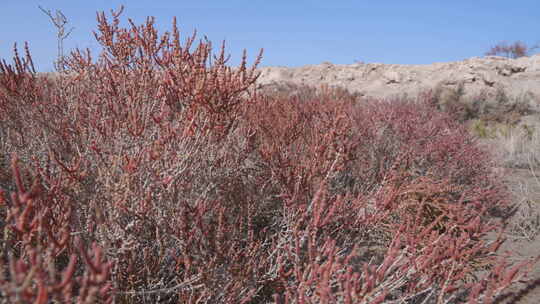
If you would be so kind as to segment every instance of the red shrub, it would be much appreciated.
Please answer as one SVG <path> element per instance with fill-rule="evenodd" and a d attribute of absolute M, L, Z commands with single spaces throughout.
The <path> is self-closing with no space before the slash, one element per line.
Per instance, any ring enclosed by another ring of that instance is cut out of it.
<path fill-rule="evenodd" d="M 491 48 L 485 55 L 492 56 L 503 56 L 508 58 L 512 58 L 514 59 L 527 56 L 531 50 L 526 44 L 520 41 L 517 41 L 510 45 L 506 42 L 501 42 Z"/>
<path fill-rule="evenodd" d="M 97 38 L 104 52 L 94 61 L 89 53 L 78 50 L 65 60 L 66 72 L 49 78 L 35 76 L 28 51 L 24 60 L 15 54 L 15 67 L 0 63 L 0 114 L 7 119 L 0 121 L 0 152 L 4 155 L 14 152 L 40 176 L 28 192 L 17 165 L 11 175 L 2 162 L 0 185 L 16 194 L 2 200 L 2 226 L 14 232 L 3 236 L 2 296 L 36 300 L 77 298 L 80 303 L 96 299 L 122 302 L 249 303 L 293 303 L 320 302 L 369 303 L 431 299 L 480 299 L 487 303 L 524 273 L 524 264 L 509 269 L 493 255 L 503 239 L 485 242 L 486 235 L 502 228 L 501 219 L 491 216 L 506 203 L 506 193 L 491 172 L 488 154 L 478 148 L 466 130 L 426 102 L 386 101 L 360 101 L 345 92 L 324 87 L 295 97 L 262 95 L 250 90 L 258 75 L 254 67 L 247 68 L 246 55 L 238 68 L 227 67 L 223 48 L 213 61 L 210 42 L 202 40 L 191 52 L 194 35 L 182 46 L 177 28 L 158 37 L 151 18 L 142 26 L 120 27 L 119 13 L 113 13 L 112 22 L 99 13 Z M 490 270 L 487 278 L 474 281 L 474 276 L 482 269 Z M 95 243 L 89 253 L 82 244 Z"/>
<path fill-rule="evenodd" d="M 0 204 L 5 210 L 5 221 L 1 221 L 4 229 L 2 266 L 6 266 L 0 275 L 0 291 L 5 299 L 15 303 L 23 302 L 46 303 L 53 299 L 70 303 L 75 295 L 78 303 L 89 303 L 97 301 L 108 303 L 112 302 L 112 285 L 110 281 L 110 265 L 102 256 L 102 249 L 94 243 L 91 250 L 86 249 L 81 240 L 72 236 L 77 232 L 72 230 L 72 200 L 61 195 L 56 187 L 58 180 L 54 181 L 50 189 L 43 189 L 37 176 L 30 189 L 26 189 L 19 168 L 14 158 L 13 163 L 13 174 L 17 190 L 11 194 L 11 198 L 6 200 L 4 192 L 0 192 Z M 51 183 L 52 177 L 45 177 Z"/>
<path fill-rule="evenodd" d="M 464 286 L 462 279 L 471 279 L 480 266 L 496 262 L 492 254 L 501 243 L 501 239 L 488 243 L 477 242 L 502 227 L 488 212 L 506 207 L 505 191 L 490 170 L 489 155 L 477 147 L 464 128 L 445 114 L 436 112 L 428 101 L 417 103 L 401 101 L 364 101 L 357 105 L 347 100 L 328 100 L 322 95 L 307 101 L 265 98 L 255 101 L 248 116 L 257 135 L 255 140 L 261 168 L 268 167 L 267 180 L 279 184 L 284 202 L 280 226 L 287 228 L 279 241 L 284 252 L 279 261 L 283 266 L 281 283 L 274 283 L 287 291 L 274 299 L 293 302 L 346 301 L 370 303 L 392 299 L 431 296 L 445 298 Z"/>

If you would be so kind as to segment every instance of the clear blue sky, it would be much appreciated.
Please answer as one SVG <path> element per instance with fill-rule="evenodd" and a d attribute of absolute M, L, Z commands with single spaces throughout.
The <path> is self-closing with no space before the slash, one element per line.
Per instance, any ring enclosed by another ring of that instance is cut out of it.
<path fill-rule="evenodd" d="M 66 42 L 66 50 L 75 47 L 99 49 L 91 31 L 96 29 L 96 11 L 107 11 L 125 4 L 124 17 L 133 19 L 138 23 L 143 22 L 146 16 L 156 16 L 159 30 L 169 30 L 173 16 L 177 16 L 182 34 L 191 34 L 195 28 L 202 35 L 207 35 L 216 45 L 225 39 L 228 52 L 232 55 L 231 64 L 237 64 L 245 47 L 252 59 L 261 47 L 265 50 L 262 66 L 297 66 L 327 61 L 337 64 L 351 64 L 356 61 L 407 64 L 426 64 L 437 62 L 454 61 L 476 56 L 482 56 L 491 45 L 504 40 L 511 42 L 519 40 L 531 45 L 540 43 L 540 0 L 501 1 L 467 0 L 408 0 L 381 1 L 361 0 L 312 1 L 304 0 L 198 1 L 164 0 L 147 1 L 139 0 L 124 1 L 106 0 L 79 1 L 71 0 L 3 0 L 0 15 L 0 57 L 11 60 L 13 43 L 28 41 L 38 70 L 50 71 L 56 55 L 56 43 L 55 30 L 47 16 L 38 9 L 38 4 L 49 10 L 61 9 L 75 29 Z"/>

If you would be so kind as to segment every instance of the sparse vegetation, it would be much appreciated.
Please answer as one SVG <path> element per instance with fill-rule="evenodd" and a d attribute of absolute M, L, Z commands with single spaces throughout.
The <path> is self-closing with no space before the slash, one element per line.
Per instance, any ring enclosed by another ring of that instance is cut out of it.
<path fill-rule="evenodd" d="M 540 159 L 540 137 L 539 133 L 540 121 L 536 115 L 529 116 L 523 116 L 519 123 L 513 124 L 490 122 L 479 120 L 474 121 L 472 125 L 473 134 L 485 140 L 486 144 L 496 155 L 497 163 L 509 173 L 511 169 L 514 173 L 507 177 L 509 187 L 511 191 L 515 210 L 515 214 L 512 218 L 509 228 L 509 236 L 529 242 L 533 242 L 540 232 L 540 181 L 539 177 Z"/>
<path fill-rule="evenodd" d="M 502 155 L 502 161 L 506 166 L 518 168 L 537 168 L 540 164 L 540 153 L 538 152 L 540 147 L 540 137 L 537 130 L 540 125 L 540 121 L 535 123 L 523 123 L 513 127 L 507 127 L 507 132 L 498 132 L 498 135 L 493 137 L 494 139 L 494 144 L 498 145 L 498 150 Z"/>
<path fill-rule="evenodd" d="M 533 114 L 535 111 L 531 105 L 530 97 L 524 95 L 519 98 L 510 98 L 503 89 L 499 89 L 494 92 L 484 92 L 472 97 L 467 95 L 463 83 L 456 86 L 450 87 L 439 85 L 431 91 L 428 95 L 435 107 L 439 110 L 447 113 L 460 122 L 464 123 L 472 121 L 482 120 L 486 123 L 498 123 L 510 125 L 515 125 L 519 122 L 521 117 Z"/>
<path fill-rule="evenodd" d="M 520 41 L 516 41 L 516 42 L 509 44 L 506 42 L 500 42 L 494 46 L 490 48 L 490 50 L 484 55 L 491 56 L 503 56 L 508 58 L 512 58 L 514 59 L 527 56 L 538 47 L 530 47 L 526 44 Z"/>
<path fill-rule="evenodd" d="M 224 46 L 215 54 L 208 39 L 195 44 L 195 35 L 183 43 L 174 21 L 172 30 L 159 36 L 150 17 L 145 24 L 120 27 L 120 10 L 109 18 L 99 13 L 97 39 L 104 50 L 95 61 L 89 52 L 76 50 L 62 60 L 66 71 L 54 77 L 37 76 L 28 47 L 22 57 L 15 51 L 13 63 L 0 62 L 0 117 L 0 202 L 0 247 L 0 296 L 5 302 L 154 303 L 491 303 L 516 281 L 520 280 L 535 261 L 528 260 L 513 264 L 496 253 L 502 242 L 510 195 L 499 176 L 492 171 L 493 157 L 477 144 L 477 139 L 449 113 L 437 110 L 438 100 L 429 95 L 415 102 L 404 100 L 363 100 L 338 88 L 295 88 L 297 95 L 254 90 L 260 56 L 248 67 L 246 53 L 239 67 L 228 67 Z M 459 93 L 446 104 L 461 106 Z M 466 110 L 465 120 L 476 116 L 476 110 Z"/>

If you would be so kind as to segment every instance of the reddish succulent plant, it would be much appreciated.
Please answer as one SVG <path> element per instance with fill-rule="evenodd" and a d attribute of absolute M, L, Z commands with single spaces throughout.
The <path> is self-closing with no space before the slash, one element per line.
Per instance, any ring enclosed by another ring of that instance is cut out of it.
<path fill-rule="evenodd" d="M 175 23 L 172 32 L 159 36 L 150 17 L 143 26 L 120 27 L 120 11 L 109 20 L 99 13 L 97 39 L 104 51 L 94 60 L 89 51 L 76 50 L 64 59 L 65 71 L 48 79 L 35 74 L 28 49 L 24 58 L 15 53 L 14 66 L 0 62 L 0 115 L 7 118 L 0 121 L 0 153 L 7 158 L 14 152 L 34 175 L 24 174 L 13 155 L 11 174 L 5 162 L 0 162 L 0 185 L 11 197 L 1 196 L 2 257 L 0 271 L 0 293 L 14 302 L 35 301 L 117 302 L 250 303 L 375 303 L 436 299 L 440 303 L 455 301 L 491 303 L 510 284 L 523 276 L 529 260 L 507 269 L 507 261 L 494 255 L 503 238 L 487 242 L 486 235 L 502 230 L 503 220 L 493 215 L 506 206 L 506 191 L 490 171 L 489 155 L 476 146 L 472 137 L 446 114 L 437 112 L 428 99 L 422 102 L 361 100 L 340 90 L 325 87 L 297 96 L 263 94 L 253 90 L 260 55 L 249 68 L 245 53 L 240 67 L 228 67 L 224 48 L 214 57 L 210 42 L 204 39 L 194 48 L 195 35 L 182 44 Z M 480 270 L 487 270 L 488 276 L 476 278 Z"/>

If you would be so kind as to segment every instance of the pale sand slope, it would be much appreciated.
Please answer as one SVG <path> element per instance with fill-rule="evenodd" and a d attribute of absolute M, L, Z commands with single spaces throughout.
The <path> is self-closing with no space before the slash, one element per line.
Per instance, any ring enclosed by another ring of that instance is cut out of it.
<path fill-rule="evenodd" d="M 459 83 L 463 83 L 467 95 L 474 96 L 482 92 L 495 93 L 498 89 L 502 89 L 511 97 L 521 97 L 526 96 L 533 100 L 540 100 L 540 55 L 515 59 L 493 56 L 478 58 L 473 58 L 458 62 L 438 63 L 426 65 L 406 65 L 371 63 L 357 63 L 349 65 L 336 65 L 329 63 L 325 63 L 294 68 L 282 67 L 264 67 L 260 69 L 261 75 L 258 81 L 258 87 L 264 87 L 279 83 L 290 83 L 317 86 L 324 84 L 346 88 L 351 92 L 356 92 L 366 96 L 377 97 L 387 97 L 408 95 L 415 96 L 420 92 L 439 86 L 451 88 L 456 87 Z M 540 110 L 540 103 L 536 102 L 533 106 Z"/>

